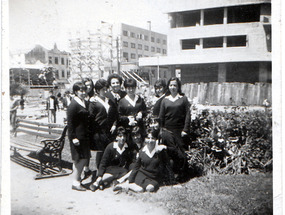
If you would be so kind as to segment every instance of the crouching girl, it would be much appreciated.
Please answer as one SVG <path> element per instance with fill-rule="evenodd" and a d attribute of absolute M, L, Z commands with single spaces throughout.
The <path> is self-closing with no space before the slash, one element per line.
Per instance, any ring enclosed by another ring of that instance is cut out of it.
<path fill-rule="evenodd" d="M 145 138 L 145 143 L 144 147 L 140 150 L 135 166 L 132 171 L 126 183 L 116 185 L 116 190 L 121 190 L 119 189 L 127 190 L 129 189 L 135 192 L 143 192 L 145 191 L 152 192 L 156 191 L 159 187 L 160 183 L 162 176 L 161 178 L 162 165 L 165 161 L 166 145 L 158 145 L 158 131 L 153 129 L 147 129 L 147 135 Z"/>
<path fill-rule="evenodd" d="M 90 185 L 90 188 L 93 192 L 98 189 L 100 185 L 105 186 L 109 185 L 112 181 L 121 177 L 124 175 L 128 172 L 128 166 L 130 162 L 129 160 L 131 156 L 130 157 L 130 152 L 128 149 L 128 145 L 126 141 L 126 133 L 124 128 L 120 126 L 117 130 L 117 135 L 115 141 L 107 145 L 100 163 L 98 174 L 98 177 L 94 183 Z"/>

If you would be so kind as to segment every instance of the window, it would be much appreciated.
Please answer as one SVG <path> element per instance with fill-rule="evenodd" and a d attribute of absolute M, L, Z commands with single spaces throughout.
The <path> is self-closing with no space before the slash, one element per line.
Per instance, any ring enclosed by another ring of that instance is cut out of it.
<path fill-rule="evenodd" d="M 138 54 L 138 58 L 141 58 L 143 56 L 140 54 Z"/>
<path fill-rule="evenodd" d="M 163 40 L 163 45 L 166 45 L 166 40 Z"/>
<path fill-rule="evenodd" d="M 132 53 L 131 54 L 131 59 L 136 59 L 136 54 Z"/>
<path fill-rule="evenodd" d="M 151 52 L 155 52 L 155 47 L 151 47 Z"/>
<path fill-rule="evenodd" d="M 204 25 L 223 24 L 224 13 L 224 9 L 223 8 L 219 9 L 221 8 L 217 9 L 209 9 L 204 11 Z"/>
<path fill-rule="evenodd" d="M 213 38 L 204 38 L 203 41 L 203 48 L 219 48 L 223 47 L 223 37 L 215 37 Z"/>
<path fill-rule="evenodd" d="M 71 71 L 67 70 L 67 78 L 71 77 L 70 76 L 70 72 Z"/>
<path fill-rule="evenodd" d="M 149 46 L 146 46 L 145 44 L 144 49 L 144 50 L 148 51 L 149 50 Z"/>
<path fill-rule="evenodd" d="M 131 48 L 136 48 L 136 44 L 135 43 L 131 43 Z"/>
<path fill-rule="evenodd" d="M 67 58 L 66 61 L 66 65 L 69 65 L 69 62 Z"/>
<path fill-rule="evenodd" d="M 128 31 L 123 30 L 123 34 L 124 36 L 128 36 Z"/>
<path fill-rule="evenodd" d="M 155 38 L 153 37 L 151 37 L 151 42 L 154 42 L 155 40 Z"/>
<path fill-rule="evenodd" d="M 245 35 L 243 36 L 231 36 L 227 37 L 227 47 L 245 47 L 246 45 L 247 39 L 246 41 L 246 37 Z"/>
<path fill-rule="evenodd" d="M 58 57 L 55 57 L 55 64 L 58 64 Z"/>
<path fill-rule="evenodd" d="M 158 42 L 156 43 L 160 43 L 160 39 L 158 37 L 156 41 Z"/>
<path fill-rule="evenodd" d="M 200 40 L 198 39 L 189 39 L 185 40 L 182 40 L 182 50 L 195 49 L 197 48 L 195 47 L 200 45 Z"/>
<path fill-rule="evenodd" d="M 235 23 L 254 22 L 259 22 L 260 20 L 260 5 L 246 5 L 242 6 L 228 7 L 228 23 Z"/>
<path fill-rule="evenodd" d="M 144 35 L 144 40 L 147 41 L 149 40 L 147 35 Z"/>
<path fill-rule="evenodd" d="M 62 70 L 62 74 L 61 75 L 63 79 L 65 76 L 65 72 L 66 71 Z"/>
<path fill-rule="evenodd" d="M 123 52 L 123 57 L 127 62 L 128 60 L 128 53 L 127 52 Z"/>
<path fill-rule="evenodd" d="M 141 34 L 137 34 L 137 38 L 140 39 L 142 39 L 143 35 Z"/>
<path fill-rule="evenodd" d="M 161 49 L 159 48 L 157 48 L 157 53 L 160 53 L 161 51 Z"/>
<path fill-rule="evenodd" d="M 135 38 L 135 33 L 133 32 L 131 32 L 131 37 L 134 38 Z"/>
<path fill-rule="evenodd" d="M 142 50 L 142 44 L 138 44 L 138 49 L 141 50 Z"/>
<path fill-rule="evenodd" d="M 128 42 L 124 41 L 123 40 L 123 45 L 124 47 L 128 47 Z"/>
<path fill-rule="evenodd" d="M 163 54 L 167 54 L 167 53 L 166 49 L 161 50 L 163 51 Z"/>
<path fill-rule="evenodd" d="M 53 57 L 49 56 L 49 64 L 52 64 L 52 58 Z"/>
<path fill-rule="evenodd" d="M 64 65 L 65 63 L 64 62 L 64 58 L 61 58 L 61 64 Z"/>

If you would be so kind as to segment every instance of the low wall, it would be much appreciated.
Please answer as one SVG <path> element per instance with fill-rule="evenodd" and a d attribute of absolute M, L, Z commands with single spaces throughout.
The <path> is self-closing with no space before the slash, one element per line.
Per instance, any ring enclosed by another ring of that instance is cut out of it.
<path fill-rule="evenodd" d="M 263 105 L 264 100 L 267 99 L 270 104 L 272 103 L 272 83 L 257 83 L 253 84 L 247 83 L 224 83 L 212 82 L 210 83 L 195 83 L 185 84 L 182 86 L 182 90 L 191 102 L 196 97 L 198 103 L 208 105 Z"/>

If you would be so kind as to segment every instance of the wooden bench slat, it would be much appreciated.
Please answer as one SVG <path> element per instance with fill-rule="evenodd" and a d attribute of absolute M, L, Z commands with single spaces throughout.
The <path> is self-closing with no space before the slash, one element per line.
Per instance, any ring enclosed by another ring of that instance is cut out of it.
<path fill-rule="evenodd" d="M 44 145 L 37 142 L 28 141 L 24 140 L 19 140 L 15 138 L 10 138 L 10 143 L 13 143 L 14 145 L 18 145 L 26 147 L 26 146 L 30 146 L 39 148 L 39 149 L 43 147 Z"/>
<path fill-rule="evenodd" d="M 57 130 L 52 128 L 47 128 L 36 126 L 32 126 L 27 124 L 21 123 L 19 123 L 18 126 L 21 127 L 27 128 L 35 130 L 48 132 L 56 134 L 60 134 L 59 135 L 63 132 L 61 130 Z"/>
<path fill-rule="evenodd" d="M 17 133 L 20 132 L 24 132 L 24 133 L 36 136 L 38 136 L 50 139 L 58 138 L 59 137 L 51 134 L 47 134 L 38 132 L 34 132 L 29 130 L 18 128 L 17 129 Z"/>
<path fill-rule="evenodd" d="M 19 119 L 18 122 L 24 122 L 30 124 L 36 125 L 49 127 L 56 128 L 64 128 L 65 126 L 65 125 L 53 123 L 46 123 L 34 121 L 23 119 Z"/>
<path fill-rule="evenodd" d="M 11 143 L 10 146 L 18 149 L 31 152 L 36 151 L 42 148 L 38 147 L 40 148 L 34 147 L 34 148 L 29 145 L 28 147 L 20 144 Z"/>

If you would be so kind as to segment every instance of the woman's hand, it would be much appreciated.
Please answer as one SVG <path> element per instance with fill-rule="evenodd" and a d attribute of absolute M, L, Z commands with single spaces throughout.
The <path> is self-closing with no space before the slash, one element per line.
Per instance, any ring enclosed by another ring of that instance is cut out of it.
<path fill-rule="evenodd" d="M 72 140 L 72 141 L 75 146 L 79 146 L 80 144 L 79 140 L 76 138 Z"/>
<path fill-rule="evenodd" d="M 110 130 L 111 134 L 113 134 L 115 132 L 116 128 L 116 127 L 117 126 L 113 125 Z"/>
<path fill-rule="evenodd" d="M 138 120 L 142 119 L 142 112 L 138 112 L 136 116 L 136 120 Z"/>
<path fill-rule="evenodd" d="M 132 116 L 128 116 L 129 122 L 130 127 L 131 126 L 135 126 L 137 123 L 138 122 L 134 120 L 136 119 Z"/>
<path fill-rule="evenodd" d="M 157 151 L 161 151 L 168 148 L 166 147 L 168 146 L 162 145 L 158 145 L 157 147 Z"/>
<path fill-rule="evenodd" d="M 184 131 L 181 132 L 181 137 L 183 137 L 187 135 L 188 134 Z"/>

